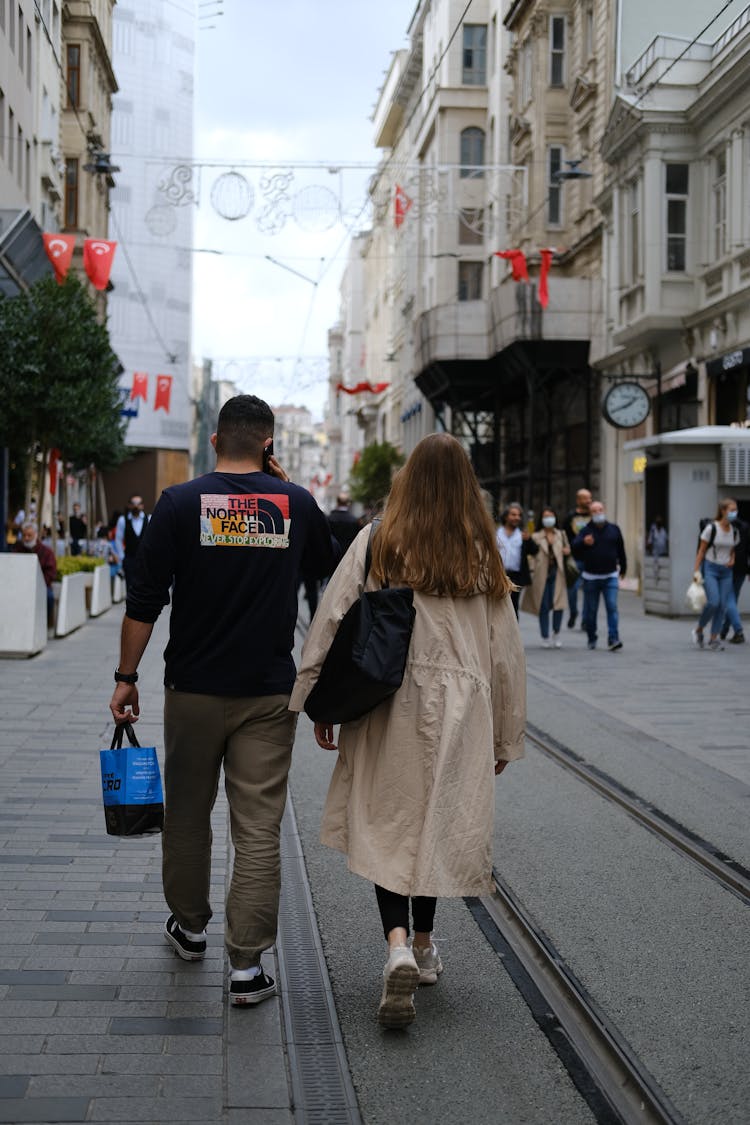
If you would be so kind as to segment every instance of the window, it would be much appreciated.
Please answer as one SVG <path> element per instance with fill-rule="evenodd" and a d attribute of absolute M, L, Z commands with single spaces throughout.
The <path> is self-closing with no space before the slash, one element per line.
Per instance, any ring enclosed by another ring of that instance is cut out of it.
<path fill-rule="evenodd" d="M 19 4 L 18 13 L 18 53 L 19 67 L 22 73 L 23 72 L 24 64 L 24 49 L 25 45 L 24 26 L 24 16 L 23 11 Z"/>
<path fill-rule="evenodd" d="M 490 54 L 490 66 L 491 74 L 495 75 L 496 69 L 497 45 L 497 15 L 493 15 L 491 25 Z"/>
<path fill-rule="evenodd" d="M 27 28 L 26 37 L 26 77 L 28 89 L 31 89 L 32 83 L 32 35 L 31 30 Z"/>
<path fill-rule="evenodd" d="M 17 166 L 16 170 L 17 174 L 17 180 L 20 187 L 23 187 L 23 165 L 24 137 L 22 128 L 19 124 L 17 127 Z"/>
<path fill-rule="evenodd" d="M 684 272 L 686 268 L 687 215 L 687 203 L 689 176 L 689 165 L 681 164 L 666 164 L 666 269 L 672 272 Z"/>
<path fill-rule="evenodd" d="M 482 209 L 464 209 L 459 212 L 458 242 L 462 245 L 482 245 L 484 240 L 484 214 Z"/>
<path fill-rule="evenodd" d="M 588 61 L 594 54 L 594 14 L 592 6 L 588 6 L 585 11 L 584 16 L 584 62 Z"/>
<path fill-rule="evenodd" d="M 15 51 L 16 10 L 15 12 L 15 3 L 11 0 L 9 8 L 9 25 L 8 32 L 9 46 L 11 51 Z"/>
<path fill-rule="evenodd" d="M 720 259 L 727 253 L 726 177 L 726 152 L 720 152 L 715 159 L 713 194 L 713 255 L 715 259 Z"/>
<path fill-rule="evenodd" d="M 75 157 L 66 161 L 64 216 L 64 227 L 70 229 L 76 229 L 78 224 L 79 167 L 79 161 Z"/>
<path fill-rule="evenodd" d="M 485 161 L 485 134 L 483 130 L 477 127 L 470 127 L 461 131 L 460 140 L 460 178 L 480 178 L 484 175 L 483 168 Z"/>
<path fill-rule="evenodd" d="M 5 159 L 5 135 L 6 123 L 5 100 L 5 96 L 1 88 L 0 91 L 0 158 Z M 5 0 L 0 0 L 0 6 L 4 1 Z"/>
<path fill-rule="evenodd" d="M 66 53 L 67 61 L 67 76 L 66 80 L 67 92 L 67 107 L 72 108 L 78 108 L 80 104 L 81 66 L 81 50 L 80 45 L 68 44 Z"/>
<path fill-rule="evenodd" d="M 483 263 L 479 262 L 458 262 L 458 299 L 460 302 L 482 299 Z"/>
<path fill-rule="evenodd" d="M 562 218 L 561 198 L 562 188 L 560 183 L 556 178 L 557 173 L 561 171 L 563 159 L 563 146 L 549 146 L 548 153 L 547 226 L 561 226 Z"/>
<path fill-rule="evenodd" d="M 565 51 L 566 21 L 564 16 L 550 16 L 549 33 L 550 55 L 550 85 L 554 87 L 563 87 L 565 82 Z"/>
<path fill-rule="evenodd" d="M 641 275 L 640 232 L 640 198 L 638 182 L 634 181 L 629 186 L 628 192 L 629 198 L 629 270 L 631 283 L 635 283 Z"/>
<path fill-rule="evenodd" d="M 14 159 L 15 147 L 14 143 L 15 133 L 15 120 L 13 110 L 9 108 L 8 117 L 8 170 L 12 173 L 14 169 Z"/>
<path fill-rule="evenodd" d="M 466 24 L 463 28 L 463 52 L 462 81 L 464 85 L 486 85 L 486 52 L 487 30 L 486 25 L 478 25 Z"/>
<path fill-rule="evenodd" d="M 6 24 L 6 0 L 0 0 L 0 30 L 5 30 Z"/>

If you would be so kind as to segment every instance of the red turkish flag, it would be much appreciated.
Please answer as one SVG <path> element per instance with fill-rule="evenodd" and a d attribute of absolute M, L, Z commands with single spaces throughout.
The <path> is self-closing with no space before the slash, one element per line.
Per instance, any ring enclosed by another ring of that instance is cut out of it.
<path fill-rule="evenodd" d="M 75 235 L 70 235 L 51 233 L 43 233 L 42 237 L 45 251 L 52 265 L 58 283 L 62 284 L 70 267 L 76 239 Z"/>
<path fill-rule="evenodd" d="M 105 290 L 108 284 L 114 256 L 115 249 L 118 244 L 114 241 L 91 239 L 85 239 L 83 249 L 83 262 L 85 271 L 94 287 L 98 290 Z"/>
<path fill-rule="evenodd" d="M 131 401 L 141 397 L 147 403 L 148 391 L 148 374 L 144 372 L 135 372 L 133 378 L 133 383 L 130 397 Z"/>
<path fill-rule="evenodd" d="M 515 281 L 529 281 L 526 259 L 524 252 L 518 249 L 503 251 L 497 251 L 494 255 L 510 262 L 512 271 L 512 279 Z"/>
<path fill-rule="evenodd" d="M 154 405 L 154 411 L 163 408 L 168 414 L 170 409 L 170 400 L 173 377 L 171 375 L 159 374 L 156 378 L 157 384 Z"/>
<path fill-rule="evenodd" d="M 398 183 L 395 188 L 394 205 L 394 223 L 397 229 L 401 227 L 408 212 L 411 208 L 413 204 L 413 200 Z"/>
<path fill-rule="evenodd" d="M 552 249 L 542 249 L 540 252 L 541 263 L 538 293 L 539 302 L 542 308 L 546 309 L 549 301 L 548 282 L 548 276 L 551 264 L 555 251 Z"/>
<path fill-rule="evenodd" d="M 341 391 L 350 395 L 358 394 L 364 392 L 376 394 L 380 393 L 388 387 L 390 383 L 384 382 L 374 384 L 367 382 L 359 382 L 358 384 L 348 387 L 341 383 L 337 383 L 336 390 Z"/>

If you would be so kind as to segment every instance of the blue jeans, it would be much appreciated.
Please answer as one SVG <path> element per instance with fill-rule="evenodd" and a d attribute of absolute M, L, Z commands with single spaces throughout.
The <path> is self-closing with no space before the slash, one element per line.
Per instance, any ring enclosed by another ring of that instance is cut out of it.
<path fill-rule="evenodd" d="M 572 586 L 568 587 L 568 594 L 569 614 L 571 618 L 576 618 L 578 614 L 578 593 L 582 585 L 582 579 L 580 576 Z M 580 564 L 576 563 L 580 572 Z"/>
<path fill-rule="evenodd" d="M 733 597 L 729 599 L 725 616 L 722 628 L 722 632 L 728 631 L 729 627 L 731 626 L 735 634 L 743 632 L 743 628 L 737 605 L 741 589 L 745 578 L 745 574 L 737 574 L 733 569 L 733 578 L 732 582 L 733 592 Z"/>
<path fill-rule="evenodd" d="M 562 622 L 563 611 L 553 609 L 557 570 L 553 569 L 549 575 L 545 584 L 539 614 L 539 623 L 542 639 L 549 639 L 549 616 L 552 611 L 553 631 L 555 635 L 559 634 Z"/>
<path fill-rule="evenodd" d="M 725 617 L 729 611 L 730 601 L 733 606 L 736 615 L 736 605 L 733 593 L 733 570 L 728 566 L 710 561 L 704 561 L 703 573 L 704 577 L 704 587 L 707 598 L 706 604 L 701 614 L 698 624 L 698 629 L 702 630 L 711 619 L 711 636 L 718 636 Z"/>
<path fill-rule="evenodd" d="M 597 620 L 600 594 L 603 596 L 607 615 L 608 643 L 611 644 L 619 640 L 619 621 L 617 603 L 619 585 L 618 576 L 614 576 L 593 579 L 583 578 L 584 599 L 583 606 L 583 613 L 589 644 L 595 644 L 597 640 Z"/>

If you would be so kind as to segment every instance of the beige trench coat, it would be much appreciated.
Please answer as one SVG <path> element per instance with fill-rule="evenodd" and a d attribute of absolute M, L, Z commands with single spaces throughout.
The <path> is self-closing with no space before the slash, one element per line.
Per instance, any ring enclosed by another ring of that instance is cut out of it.
<path fill-rule="evenodd" d="M 524 588 L 520 605 L 521 610 L 538 615 L 540 611 L 544 590 L 548 575 L 550 549 L 545 530 L 534 532 L 532 537 L 541 550 L 530 560 L 533 568 L 531 585 Z M 553 610 L 565 610 L 568 606 L 567 586 L 565 580 L 563 547 L 568 545 L 567 537 L 562 530 L 556 528 L 552 549 L 557 565 L 557 572 L 554 590 Z"/>
<path fill-rule="evenodd" d="M 525 717 L 525 658 L 510 597 L 491 599 L 483 594 L 459 599 L 414 593 L 416 616 L 404 681 L 396 694 L 364 717 L 339 728 L 338 759 L 331 779 L 321 830 L 321 842 L 347 854 L 349 870 L 400 895 L 450 896 L 483 895 L 491 891 L 491 878 L 496 760 L 513 760 L 523 756 Z M 304 645 L 300 669 L 290 701 L 290 710 L 302 711 L 341 618 L 361 592 L 369 527 L 361 532 L 338 567 L 323 595 Z M 368 589 L 376 586 L 370 575 Z"/>

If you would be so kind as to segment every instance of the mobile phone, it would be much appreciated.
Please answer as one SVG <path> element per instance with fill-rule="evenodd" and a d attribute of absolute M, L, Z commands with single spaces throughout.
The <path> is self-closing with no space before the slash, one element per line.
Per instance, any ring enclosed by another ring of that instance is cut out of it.
<path fill-rule="evenodd" d="M 263 448 L 263 471 L 268 472 L 269 470 L 269 459 L 273 454 L 274 451 L 273 446 L 273 441 L 268 446 Z"/>

